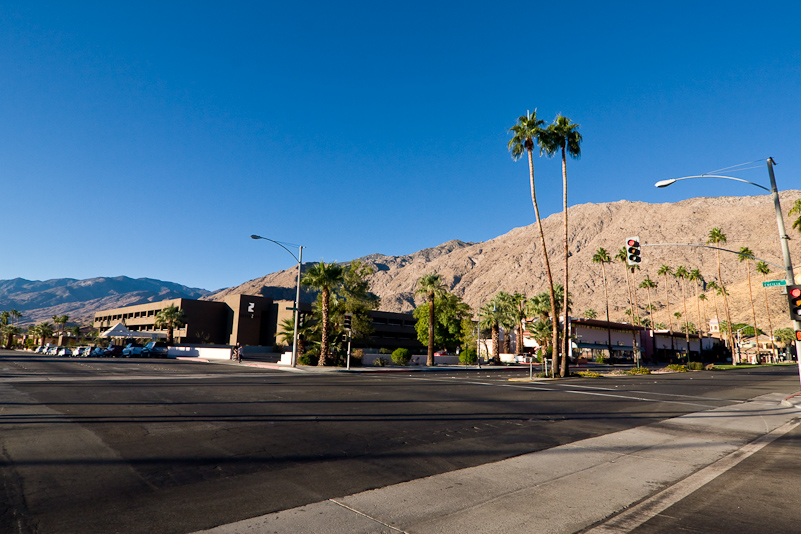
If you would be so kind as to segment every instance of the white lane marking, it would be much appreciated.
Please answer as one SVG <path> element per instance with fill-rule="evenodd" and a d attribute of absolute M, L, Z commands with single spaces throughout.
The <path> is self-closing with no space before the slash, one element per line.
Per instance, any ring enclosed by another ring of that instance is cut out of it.
<path fill-rule="evenodd" d="M 794 419 L 775 429 L 771 432 L 742 447 L 734 452 L 666 489 L 628 509 L 602 524 L 585 532 L 585 534 L 618 534 L 627 533 L 638 527 L 676 503 L 690 495 L 722 474 L 731 469 L 775 440 L 794 429 L 801 424 L 801 420 Z"/>
<path fill-rule="evenodd" d="M 698 407 L 709 408 L 709 404 L 696 403 L 661 399 L 654 399 L 629 395 L 605 393 L 590 391 L 577 391 L 568 389 L 539 387 L 526 385 L 468 381 L 464 381 L 463 383 L 478 385 L 500 387 L 529 390 L 556 392 L 569 394 L 608 397 L 620 399 L 643 401 L 644 402 L 654 402 L 675 404 Z M 429 381 L 436 382 L 442 382 L 445 380 L 419 377 L 412 377 L 413 380 Z"/>

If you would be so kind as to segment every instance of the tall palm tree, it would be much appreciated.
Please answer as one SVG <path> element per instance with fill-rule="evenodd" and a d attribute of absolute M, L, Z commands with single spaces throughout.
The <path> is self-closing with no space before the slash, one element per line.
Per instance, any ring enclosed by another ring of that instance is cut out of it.
<path fill-rule="evenodd" d="M 703 324 L 701 317 L 701 302 L 699 299 L 699 284 L 703 284 L 704 280 L 703 276 L 698 268 L 692 270 L 688 273 L 687 280 L 694 282 L 696 300 L 697 304 L 698 319 L 699 325 L 698 331 L 699 333 L 699 340 L 703 332 L 702 326 Z"/>
<path fill-rule="evenodd" d="M 607 251 L 601 247 L 595 253 L 592 258 L 592 263 L 599 263 L 601 266 L 606 305 L 606 315 L 608 339 L 608 349 L 610 359 L 613 355 L 612 353 L 611 334 L 611 326 L 608 324 L 610 320 L 609 315 L 609 303 L 608 298 L 607 283 L 605 275 L 605 263 L 611 263 L 612 260 Z"/>
<path fill-rule="evenodd" d="M 771 271 L 767 264 L 763 261 L 759 261 L 756 266 L 756 271 L 763 276 L 763 290 L 765 302 L 765 306 L 769 325 L 770 337 L 771 341 L 773 362 L 777 361 L 774 333 L 768 302 L 767 289 L 764 284 L 767 280 L 767 276 Z"/>
<path fill-rule="evenodd" d="M 167 344 L 174 344 L 174 331 L 176 328 L 181 329 L 186 323 L 186 316 L 183 310 L 174 305 L 171 305 L 159 311 L 155 316 L 154 327 L 160 329 L 167 328 Z"/>
<path fill-rule="evenodd" d="M 41 345 L 44 345 L 46 339 L 52 337 L 54 332 L 53 326 L 48 322 L 44 322 L 36 325 L 38 335 L 41 337 Z"/>
<path fill-rule="evenodd" d="M 743 245 L 740 249 L 738 256 L 740 262 L 746 261 L 746 267 L 749 291 L 749 299 L 751 307 L 754 324 L 754 328 L 756 347 L 756 355 L 757 361 L 754 363 L 759 363 L 759 331 L 756 318 L 755 309 L 753 298 L 750 271 L 750 262 L 753 257 L 753 253 L 751 249 Z"/>
<path fill-rule="evenodd" d="M 524 352 L 523 337 L 523 323 L 527 316 L 526 309 L 526 295 L 515 291 L 515 293 L 509 296 L 509 304 L 510 308 L 509 312 L 514 318 L 514 326 L 516 334 L 515 347 L 515 353 L 520 354 Z"/>
<path fill-rule="evenodd" d="M 339 265 L 335 263 L 326 263 L 321 261 L 308 269 L 303 275 L 301 284 L 321 293 L 321 313 L 322 317 L 321 326 L 321 348 L 318 362 L 318 366 L 325 366 L 329 358 L 330 346 L 330 342 L 329 338 L 331 329 L 330 320 L 330 300 L 331 292 L 337 288 L 344 280 L 344 269 Z M 434 341 L 430 339 L 430 344 Z"/>
<path fill-rule="evenodd" d="M 535 138 L 539 144 L 539 138 L 542 133 L 544 121 L 537 119 L 536 112 L 519 117 L 517 124 L 508 130 L 514 135 L 507 145 L 515 162 L 525 153 L 527 153 L 529 168 L 531 197 L 540 236 L 541 246 L 547 274 L 549 294 L 552 309 L 556 309 L 554 286 L 541 219 L 536 198 L 533 164 L 533 153 Z M 558 321 L 554 321 L 552 326 L 553 356 L 555 362 L 558 342 Z"/>
<path fill-rule="evenodd" d="M 665 277 L 665 295 L 666 301 L 669 330 L 672 331 L 672 321 L 671 317 L 669 296 L 668 287 L 669 284 L 668 279 L 669 276 L 673 276 L 673 272 L 672 268 L 667 265 L 662 265 L 658 270 L 657 274 Z"/>
<path fill-rule="evenodd" d="M 554 121 L 539 137 L 541 152 L 545 152 L 549 157 L 553 156 L 557 150 L 561 150 L 563 193 L 564 245 L 564 296 L 563 309 L 568 310 L 569 281 L 568 268 L 569 251 L 568 230 L 568 211 L 567 188 L 566 158 L 568 154 L 574 159 L 580 159 L 582 136 L 578 131 L 579 125 L 572 122 L 567 118 L 559 114 Z M 561 378 L 569 375 L 567 352 L 569 333 L 569 320 L 567 314 L 565 316 L 561 365 L 560 372 Z"/>
<path fill-rule="evenodd" d="M 653 307 L 651 299 L 651 289 L 655 289 L 658 285 L 655 281 L 651 280 L 649 276 L 645 276 L 647 277 L 640 283 L 639 287 L 647 290 L 649 306 L 649 318 L 653 329 L 655 324 L 653 317 Z"/>
<path fill-rule="evenodd" d="M 615 257 L 615 259 L 620 260 L 624 268 L 624 277 L 627 290 L 629 305 L 629 314 L 632 320 L 633 325 L 637 322 L 635 318 L 634 308 L 631 290 L 628 274 L 629 273 L 627 261 L 628 256 L 626 248 L 622 247 L 618 252 Z"/>
<path fill-rule="evenodd" d="M 503 298 L 496 295 L 493 299 L 482 307 L 481 314 L 480 328 L 491 330 L 491 337 L 493 345 L 493 361 L 496 365 L 501 363 L 500 356 L 500 327 L 502 322 L 507 318 L 507 314 L 504 309 L 505 305 Z"/>
<path fill-rule="evenodd" d="M 584 317 L 590 319 L 595 319 L 597 316 L 597 312 L 596 314 L 595 310 L 590 308 L 590 309 L 585 310 L 584 314 L 583 315 Z"/>
<path fill-rule="evenodd" d="M 706 290 L 712 291 L 715 313 L 715 319 L 717 320 L 719 329 L 719 335 L 720 339 L 723 339 L 723 332 L 720 328 L 722 323 L 717 303 L 717 295 L 720 289 L 717 283 L 713 280 L 707 284 Z M 728 337 L 724 340 L 724 345 L 728 346 Z"/>
<path fill-rule="evenodd" d="M 681 280 L 682 296 L 684 311 L 685 323 L 689 324 L 689 315 L 687 311 L 686 288 L 686 281 L 689 275 L 689 271 L 683 266 L 678 266 L 673 276 Z M 690 355 L 689 332 L 689 328 L 685 328 L 687 352 L 688 364 L 689 362 Z"/>
<path fill-rule="evenodd" d="M 722 277 L 721 270 L 720 251 L 716 248 L 716 256 L 718 271 L 718 282 L 720 286 L 720 291 L 723 295 L 724 299 L 724 305 L 728 327 L 727 332 L 727 337 L 729 341 L 729 346 L 733 351 L 732 324 L 729 309 L 727 294 Z M 726 243 L 727 239 L 721 228 L 716 227 L 709 232 L 707 244 L 713 244 L 718 245 Z M 736 366 L 736 361 L 733 355 L 732 361 Z"/>
<path fill-rule="evenodd" d="M 418 279 L 415 294 L 424 296 L 428 302 L 429 310 L 429 322 L 428 349 L 427 366 L 434 366 L 434 340 L 435 334 L 434 330 L 435 320 L 435 299 L 446 291 L 446 287 L 440 274 L 431 273 L 423 276 Z"/>
<path fill-rule="evenodd" d="M 703 308 L 703 321 L 701 324 L 707 325 L 707 332 L 708 330 L 708 323 L 707 319 L 706 308 L 705 309 L 707 298 L 705 293 L 701 293 L 697 295 L 697 297 L 699 304 L 699 309 Z M 701 332 L 700 327 L 698 332 Z"/>
<path fill-rule="evenodd" d="M 14 326 L 23 315 L 21 312 L 15 309 L 12 309 L 9 313 L 10 317 L 12 320 L 12 324 L 14 324 Z"/>

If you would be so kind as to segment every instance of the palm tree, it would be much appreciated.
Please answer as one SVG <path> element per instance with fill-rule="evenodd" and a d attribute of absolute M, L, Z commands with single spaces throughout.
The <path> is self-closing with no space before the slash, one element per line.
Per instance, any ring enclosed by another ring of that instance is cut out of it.
<path fill-rule="evenodd" d="M 10 317 L 12 320 L 12 324 L 16 324 L 16 323 L 23 315 L 21 312 L 15 309 L 12 309 L 9 313 Z"/>
<path fill-rule="evenodd" d="M 686 281 L 689 275 L 689 271 L 683 266 L 678 266 L 674 274 L 675 277 L 681 280 L 682 296 L 684 311 L 685 322 L 689 323 L 689 316 L 687 311 L 686 288 Z M 689 333 L 689 328 L 685 328 L 687 352 L 687 361 L 689 365 L 690 352 Z"/>
<path fill-rule="evenodd" d="M 590 309 L 585 310 L 584 314 L 583 315 L 584 317 L 590 319 L 595 319 L 597 316 L 597 312 L 596 314 L 595 310 L 590 308 Z"/>
<path fill-rule="evenodd" d="M 36 325 L 36 329 L 37 333 L 41 338 L 41 345 L 44 345 L 46 339 L 53 336 L 54 330 L 52 325 L 48 322 L 44 322 Z"/>
<path fill-rule="evenodd" d="M 669 330 L 672 331 L 672 321 L 671 317 L 669 297 L 668 286 L 668 276 L 673 276 L 672 268 L 666 265 L 662 265 L 659 269 L 657 273 L 659 275 L 663 275 L 665 278 L 665 295 L 667 306 L 667 310 L 668 322 Z"/>
<path fill-rule="evenodd" d="M 703 323 L 699 318 L 699 323 L 706 325 L 708 330 L 708 324 L 705 306 L 707 299 L 705 293 L 699 293 L 697 297 L 699 304 L 699 309 L 703 308 Z M 699 324 L 699 332 L 702 332 L 700 326 Z"/>
<path fill-rule="evenodd" d="M 773 362 L 777 361 L 774 333 L 768 302 L 767 289 L 764 284 L 767 280 L 767 276 L 771 271 L 767 264 L 763 261 L 759 261 L 756 266 L 756 271 L 763 276 L 763 290 L 766 310 L 769 326 L 772 349 Z"/>
<path fill-rule="evenodd" d="M 185 319 L 186 319 L 185 312 L 181 309 L 174 305 L 170 305 L 156 313 L 154 324 L 154 327 L 160 329 L 167 328 L 167 344 L 174 344 L 174 331 L 176 328 L 180 329 L 186 324 Z"/>
<path fill-rule="evenodd" d="M 513 138 L 509 141 L 508 146 L 514 160 L 517 161 L 523 154 L 527 153 L 529 168 L 531 197 L 540 236 L 541 246 L 547 274 L 549 294 L 552 309 L 556 309 L 554 284 L 548 257 L 545 238 L 536 198 L 533 164 L 533 151 L 535 138 L 539 144 L 539 138 L 543 131 L 542 127 L 544 121 L 536 119 L 536 109 L 533 114 L 529 113 L 518 118 L 518 123 L 508 130 L 513 133 Z M 552 333 L 554 360 L 556 357 L 556 348 L 558 344 L 558 321 L 554 321 L 552 327 Z"/>
<path fill-rule="evenodd" d="M 618 252 L 614 258 L 621 261 L 624 268 L 624 274 L 625 282 L 627 289 L 628 298 L 629 304 L 629 314 L 632 320 L 632 324 L 636 324 L 631 289 L 629 282 L 628 273 L 628 267 L 627 260 L 628 256 L 626 248 L 622 247 Z"/>
<path fill-rule="evenodd" d="M 788 212 L 788 216 L 791 216 L 795 214 L 799 214 L 799 216 L 793 223 L 791 227 L 800 231 L 801 231 L 801 199 L 796 199 L 792 207 Z"/>
<path fill-rule="evenodd" d="M 601 247 L 595 253 L 592 258 L 592 263 L 599 263 L 601 266 L 606 305 L 606 315 L 608 339 L 608 345 L 609 357 L 612 358 L 611 329 L 609 322 L 609 306 L 607 284 L 605 274 L 605 263 L 611 263 L 611 258 L 606 250 Z"/>
<path fill-rule="evenodd" d="M 13 338 L 20 333 L 20 329 L 13 325 L 7 325 L 2 327 L 2 332 L 6 337 L 6 341 L 5 348 L 10 349 L 13 344 Z"/>
<path fill-rule="evenodd" d="M 434 358 L 435 316 L 435 299 L 445 293 L 446 289 L 441 275 L 433 273 L 422 276 L 417 282 L 417 288 L 414 294 L 424 296 L 428 302 L 429 312 L 429 322 L 428 327 L 429 331 L 428 338 L 428 349 L 427 366 L 435 366 Z"/>
<path fill-rule="evenodd" d="M 727 333 L 727 337 L 729 341 L 729 347 L 733 348 L 733 342 L 731 328 L 731 321 L 728 302 L 727 293 L 722 277 L 721 271 L 720 252 L 717 248 L 716 251 L 716 255 L 718 271 L 718 280 L 720 287 L 719 291 L 723 294 L 724 300 L 724 306 L 726 314 L 726 319 L 729 326 Z M 714 228 L 709 232 L 707 244 L 725 244 L 727 239 L 721 228 Z M 731 361 L 736 365 L 734 356 Z"/>
<path fill-rule="evenodd" d="M 759 363 L 759 331 L 756 319 L 755 308 L 753 300 L 750 271 L 750 262 L 753 257 L 753 253 L 750 248 L 744 246 L 739 249 L 738 257 L 740 262 L 745 261 L 748 281 L 749 293 L 749 299 L 751 307 L 754 324 L 755 339 L 756 345 L 756 355 L 757 361 L 754 363 Z"/>
<path fill-rule="evenodd" d="M 549 157 L 553 156 L 557 150 L 561 151 L 563 191 L 564 247 L 564 296 L 563 309 L 568 310 L 569 281 L 568 268 L 569 249 L 568 232 L 568 212 L 566 158 L 568 154 L 574 159 L 579 159 L 581 155 L 581 150 L 580 146 L 583 139 L 578 131 L 579 126 L 560 114 L 555 119 L 539 137 L 541 152 L 545 152 Z M 568 355 L 569 322 L 567 314 L 565 316 L 561 365 L 560 370 L 560 376 L 564 377 L 569 375 L 567 353 Z"/>
<path fill-rule="evenodd" d="M 493 299 L 482 307 L 481 314 L 480 328 L 490 329 L 493 346 L 493 361 L 496 365 L 501 363 L 500 356 L 500 325 L 506 318 L 506 313 L 504 309 L 504 303 L 498 294 Z"/>
<path fill-rule="evenodd" d="M 703 332 L 702 326 L 703 324 L 701 317 L 701 302 L 699 299 L 699 284 L 703 284 L 704 280 L 703 276 L 698 268 L 692 270 L 688 273 L 687 280 L 694 282 L 695 291 L 695 295 L 697 300 L 697 307 L 699 327 L 698 329 L 699 335 L 699 340 Z"/>
<path fill-rule="evenodd" d="M 712 291 L 714 307 L 715 307 L 715 319 L 717 320 L 719 329 L 719 336 L 722 340 L 722 330 L 720 330 L 721 320 L 718 308 L 717 301 L 717 295 L 720 289 L 717 283 L 713 280 L 707 284 L 706 290 Z M 728 339 L 724 340 L 724 345 L 728 346 L 727 343 Z"/>
<path fill-rule="evenodd" d="M 658 284 L 652 280 L 647 275 L 646 278 L 640 283 L 639 287 L 647 290 L 649 306 L 649 317 L 653 329 L 654 322 L 653 317 L 653 306 L 651 302 L 651 289 L 657 288 Z"/>
<path fill-rule="evenodd" d="M 526 295 L 516 292 L 508 296 L 509 300 L 508 304 L 510 309 L 508 311 L 513 318 L 514 326 L 516 334 L 515 347 L 515 353 L 520 354 L 524 352 L 523 339 L 523 323 L 527 316 L 526 309 Z"/>
<path fill-rule="evenodd" d="M 318 366 L 325 366 L 329 357 L 330 347 L 330 342 L 329 337 L 331 328 L 330 323 L 330 297 L 332 290 L 336 289 L 344 280 L 344 272 L 343 267 L 335 263 L 326 263 L 322 261 L 309 268 L 303 276 L 301 284 L 321 293 L 321 313 L 322 317 L 321 326 L 321 348 L 318 362 Z M 430 344 L 434 341 L 430 339 Z"/>
<path fill-rule="evenodd" d="M 298 325 L 297 354 L 304 354 L 306 351 L 306 342 L 313 334 L 316 328 L 316 323 L 304 318 L 302 313 Z M 278 337 L 283 344 L 291 347 L 293 343 L 294 339 L 295 326 L 293 317 L 289 317 L 282 320 L 279 326 Z"/>

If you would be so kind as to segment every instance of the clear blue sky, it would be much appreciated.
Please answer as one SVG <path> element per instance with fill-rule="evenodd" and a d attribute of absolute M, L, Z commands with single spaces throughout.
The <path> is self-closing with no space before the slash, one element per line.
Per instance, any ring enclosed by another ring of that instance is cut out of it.
<path fill-rule="evenodd" d="M 569 204 L 631 200 L 666 202 L 696 196 L 751 195 L 759 190 L 730 182 L 691 180 L 662 191 L 653 187 L 655 180 L 700 173 L 773 155 L 780 189 L 799 189 L 801 119 L 801 7 L 795 2 L 374 2 L 23 2 L 0 2 L 0 186 L 4 237 L 0 279 L 114 276 L 151 277 L 209 289 L 230 286 L 295 264 L 277 245 L 250 240 L 251 233 L 305 245 L 304 260 L 344 261 L 373 253 L 406 254 L 453 239 L 484 241 L 533 222 L 526 161 L 513 161 L 507 149 L 508 129 L 529 108 L 549 122 L 560 112 L 581 125 L 583 158 L 568 162 Z M 535 168 L 542 216 L 561 211 L 560 160 L 537 158 Z M 736 175 L 767 184 L 767 172 L 761 167 Z"/>

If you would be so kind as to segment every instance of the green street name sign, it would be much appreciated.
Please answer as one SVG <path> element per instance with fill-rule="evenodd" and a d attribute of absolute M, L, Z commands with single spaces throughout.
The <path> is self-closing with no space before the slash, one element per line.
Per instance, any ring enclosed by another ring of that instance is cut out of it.
<path fill-rule="evenodd" d="M 772 281 L 767 281 L 763 282 L 763 287 L 781 286 L 785 286 L 787 284 L 786 280 L 776 280 Z"/>

